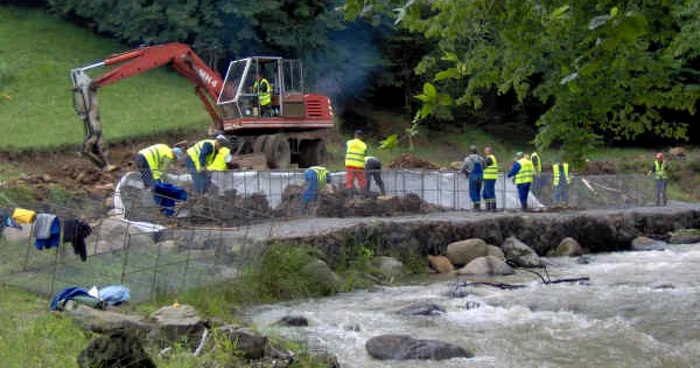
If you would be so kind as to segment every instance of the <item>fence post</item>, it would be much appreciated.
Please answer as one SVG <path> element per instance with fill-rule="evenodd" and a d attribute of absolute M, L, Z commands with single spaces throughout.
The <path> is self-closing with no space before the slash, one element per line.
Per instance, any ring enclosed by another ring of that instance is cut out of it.
<path fill-rule="evenodd" d="M 54 296 L 55 288 L 55 284 L 56 282 L 60 259 L 60 251 L 62 247 L 63 239 L 63 224 L 60 225 L 59 236 L 59 244 L 56 248 L 55 262 L 54 267 L 54 271 L 52 277 L 50 291 L 50 295 Z"/>
<path fill-rule="evenodd" d="M 25 260 L 23 269 L 25 272 L 28 271 L 28 266 L 30 253 L 32 245 L 33 234 L 34 232 L 34 223 L 32 222 L 30 226 L 30 228 L 27 247 L 27 251 L 25 256 Z"/>
<path fill-rule="evenodd" d="M 180 291 L 184 291 L 186 286 L 187 277 L 191 255 L 192 241 L 188 241 L 187 244 L 187 254 L 185 262 L 185 267 L 183 271 L 183 276 L 181 284 Z M 215 249 L 215 264 L 216 266 L 216 261 L 218 257 L 217 252 L 218 244 Z M 189 238 L 193 240 L 194 238 L 195 229 L 193 227 L 192 232 L 192 236 Z"/>
<path fill-rule="evenodd" d="M 157 281 L 158 283 L 157 277 L 159 272 L 158 268 L 159 262 L 161 256 L 162 248 L 162 242 L 159 242 L 157 246 L 156 258 L 155 259 L 153 270 L 153 274 L 151 286 L 151 299 L 152 301 L 156 300 L 157 293 L 156 291 Z"/>
<path fill-rule="evenodd" d="M 123 255 L 122 272 L 120 278 L 120 284 L 124 284 L 125 280 L 126 273 L 126 269 L 128 265 L 128 259 L 130 247 L 130 239 L 129 228 L 131 224 L 127 222 L 127 225 L 122 248 Z"/>

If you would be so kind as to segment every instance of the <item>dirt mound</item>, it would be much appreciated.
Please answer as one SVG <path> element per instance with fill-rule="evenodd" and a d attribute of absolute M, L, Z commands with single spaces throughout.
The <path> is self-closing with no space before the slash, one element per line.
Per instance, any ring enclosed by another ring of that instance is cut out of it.
<path fill-rule="evenodd" d="M 378 196 L 374 193 L 361 193 L 343 188 L 339 188 L 332 191 L 325 191 L 319 194 L 318 200 L 310 206 L 309 213 L 320 217 L 360 217 L 379 216 L 383 217 L 441 211 L 440 207 L 423 202 L 416 194 L 409 194 L 405 196 Z M 276 216 L 287 217 L 298 216 L 301 212 L 301 197 L 305 188 L 299 185 L 289 185 L 284 190 L 281 203 L 276 207 L 275 212 Z"/>
<path fill-rule="evenodd" d="M 616 174 L 617 170 L 616 166 L 614 161 L 609 160 L 599 160 L 593 161 L 587 163 L 580 174 L 587 175 L 605 175 Z"/>
<path fill-rule="evenodd" d="M 441 167 L 427 160 L 418 157 L 411 153 L 405 153 L 393 159 L 389 164 L 387 168 L 400 169 L 413 168 L 434 169 L 438 169 Z"/>

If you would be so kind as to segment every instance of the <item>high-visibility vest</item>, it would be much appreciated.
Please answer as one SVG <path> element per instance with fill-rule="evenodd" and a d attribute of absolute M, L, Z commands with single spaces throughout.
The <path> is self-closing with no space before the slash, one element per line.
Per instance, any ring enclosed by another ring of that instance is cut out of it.
<path fill-rule="evenodd" d="M 164 144 L 156 144 L 143 149 L 137 152 L 144 157 L 147 162 L 152 173 L 153 178 L 157 179 L 161 178 L 169 161 L 173 160 L 173 153 L 171 148 Z"/>
<path fill-rule="evenodd" d="M 206 158 L 206 165 L 209 166 L 213 161 L 216 154 L 215 148 L 216 144 L 215 140 L 203 140 L 198 142 L 187 150 L 187 153 L 194 163 L 195 167 L 198 172 L 201 171 L 200 163 L 199 160 L 199 156 L 203 146 L 206 143 L 210 143 L 214 148 L 213 152 L 209 154 Z"/>
<path fill-rule="evenodd" d="M 553 164 L 553 186 L 556 187 L 559 185 L 560 177 L 560 168 L 558 163 L 554 163 L 556 164 Z M 569 167 L 568 163 L 562 163 L 563 168 L 564 172 L 565 182 L 566 184 L 570 183 L 569 168 Z"/>
<path fill-rule="evenodd" d="M 540 173 L 542 172 L 542 161 L 540 156 L 537 152 L 533 152 L 530 157 L 530 159 L 534 165 L 534 161 L 536 157 L 537 161 L 537 165 L 536 166 L 532 166 L 534 167 L 534 171 L 539 174 Z"/>
<path fill-rule="evenodd" d="M 227 166 L 226 158 L 230 153 L 230 149 L 226 147 L 222 147 L 215 156 L 213 162 L 207 166 L 207 170 L 212 171 L 224 171 L 228 169 L 228 164 Z"/>
<path fill-rule="evenodd" d="M 496 180 L 498 177 L 498 163 L 496 157 L 492 154 L 487 157 L 491 159 L 491 164 L 485 167 L 483 171 L 483 179 L 486 180 Z"/>
<path fill-rule="evenodd" d="M 367 152 L 367 145 L 361 140 L 356 138 L 348 141 L 346 145 L 347 145 L 345 158 L 345 167 L 361 168 L 365 169 L 365 159 Z"/>
<path fill-rule="evenodd" d="M 270 85 L 266 78 L 261 78 L 260 82 L 256 81 L 253 87 L 254 91 L 258 94 L 259 102 L 261 106 L 268 106 L 271 102 L 271 96 Z M 266 88 L 262 88 L 263 84 Z"/>
<path fill-rule="evenodd" d="M 325 187 L 327 183 L 326 181 L 329 173 L 327 169 L 324 167 L 318 166 L 315 166 L 308 168 L 314 171 L 316 173 L 319 187 L 317 188 L 321 189 Z"/>
<path fill-rule="evenodd" d="M 660 161 L 656 160 L 654 161 L 655 167 L 655 175 L 656 179 L 668 179 L 668 177 L 665 166 L 665 161 Z"/>
<path fill-rule="evenodd" d="M 520 184 L 529 183 L 533 182 L 534 166 L 531 160 L 523 158 L 518 161 L 520 168 L 515 177 L 515 184 Z"/>

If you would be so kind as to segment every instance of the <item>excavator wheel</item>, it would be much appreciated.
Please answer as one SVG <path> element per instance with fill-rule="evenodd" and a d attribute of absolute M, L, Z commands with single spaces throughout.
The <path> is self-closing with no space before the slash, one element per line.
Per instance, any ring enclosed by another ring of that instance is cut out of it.
<path fill-rule="evenodd" d="M 324 141 L 320 139 L 316 140 L 304 141 L 300 148 L 299 163 L 300 167 L 309 167 L 319 165 L 324 166 L 327 164 L 328 158 L 327 149 Z"/>
<path fill-rule="evenodd" d="M 264 145 L 264 152 L 266 156 L 268 165 L 271 168 L 285 169 L 290 167 L 291 161 L 291 149 L 287 137 L 283 134 L 274 134 L 267 138 Z"/>
<path fill-rule="evenodd" d="M 269 136 L 270 135 L 262 135 L 258 137 L 254 140 L 253 147 L 253 153 L 264 153 L 265 144 Z"/>

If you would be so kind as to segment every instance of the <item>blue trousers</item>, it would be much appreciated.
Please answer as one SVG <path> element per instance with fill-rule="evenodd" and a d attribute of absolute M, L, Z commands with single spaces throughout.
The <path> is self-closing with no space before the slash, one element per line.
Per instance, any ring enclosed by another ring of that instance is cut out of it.
<path fill-rule="evenodd" d="M 568 204 L 568 183 L 563 182 L 565 181 L 560 181 L 560 182 L 556 188 L 555 188 L 553 200 L 555 205 L 561 202 L 561 203 Z"/>
<path fill-rule="evenodd" d="M 211 180 L 208 174 L 202 172 L 198 172 L 194 163 L 188 155 L 185 160 L 185 165 L 191 175 L 193 182 L 193 189 L 196 194 L 201 194 L 205 193 L 209 185 Z"/>
<path fill-rule="evenodd" d="M 470 198 L 473 204 L 478 204 L 481 202 L 481 194 L 482 184 L 483 180 L 481 176 L 469 176 L 469 188 Z"/>
<path fill-rule="evenodd" d="M 523 209 L 527 209 L 527 200 L 530 188 L 531 183 L 524 183 L 520 184 L 517 184 L 517 186 L 519 197 L 520 202 Z"/>
<path fill-rule="evenodd" d="M 496 179 L 484 179 L 483 182 L 483 190 L 482 194 L 483 198 L 486 203 L 494 203 L 496 202 L 495 193 L 495 187 Z"/>
<path fill-rule="evenodd" d="M 319 186 L 317 173 L 313 170 L 307 169 L 304 174 L 307 185 L 306 191 L 302 195 L 302 212 L 305 212 L 307 208 L 309 203 L 315 201 L 318 195 L 318 188 Z"/>

